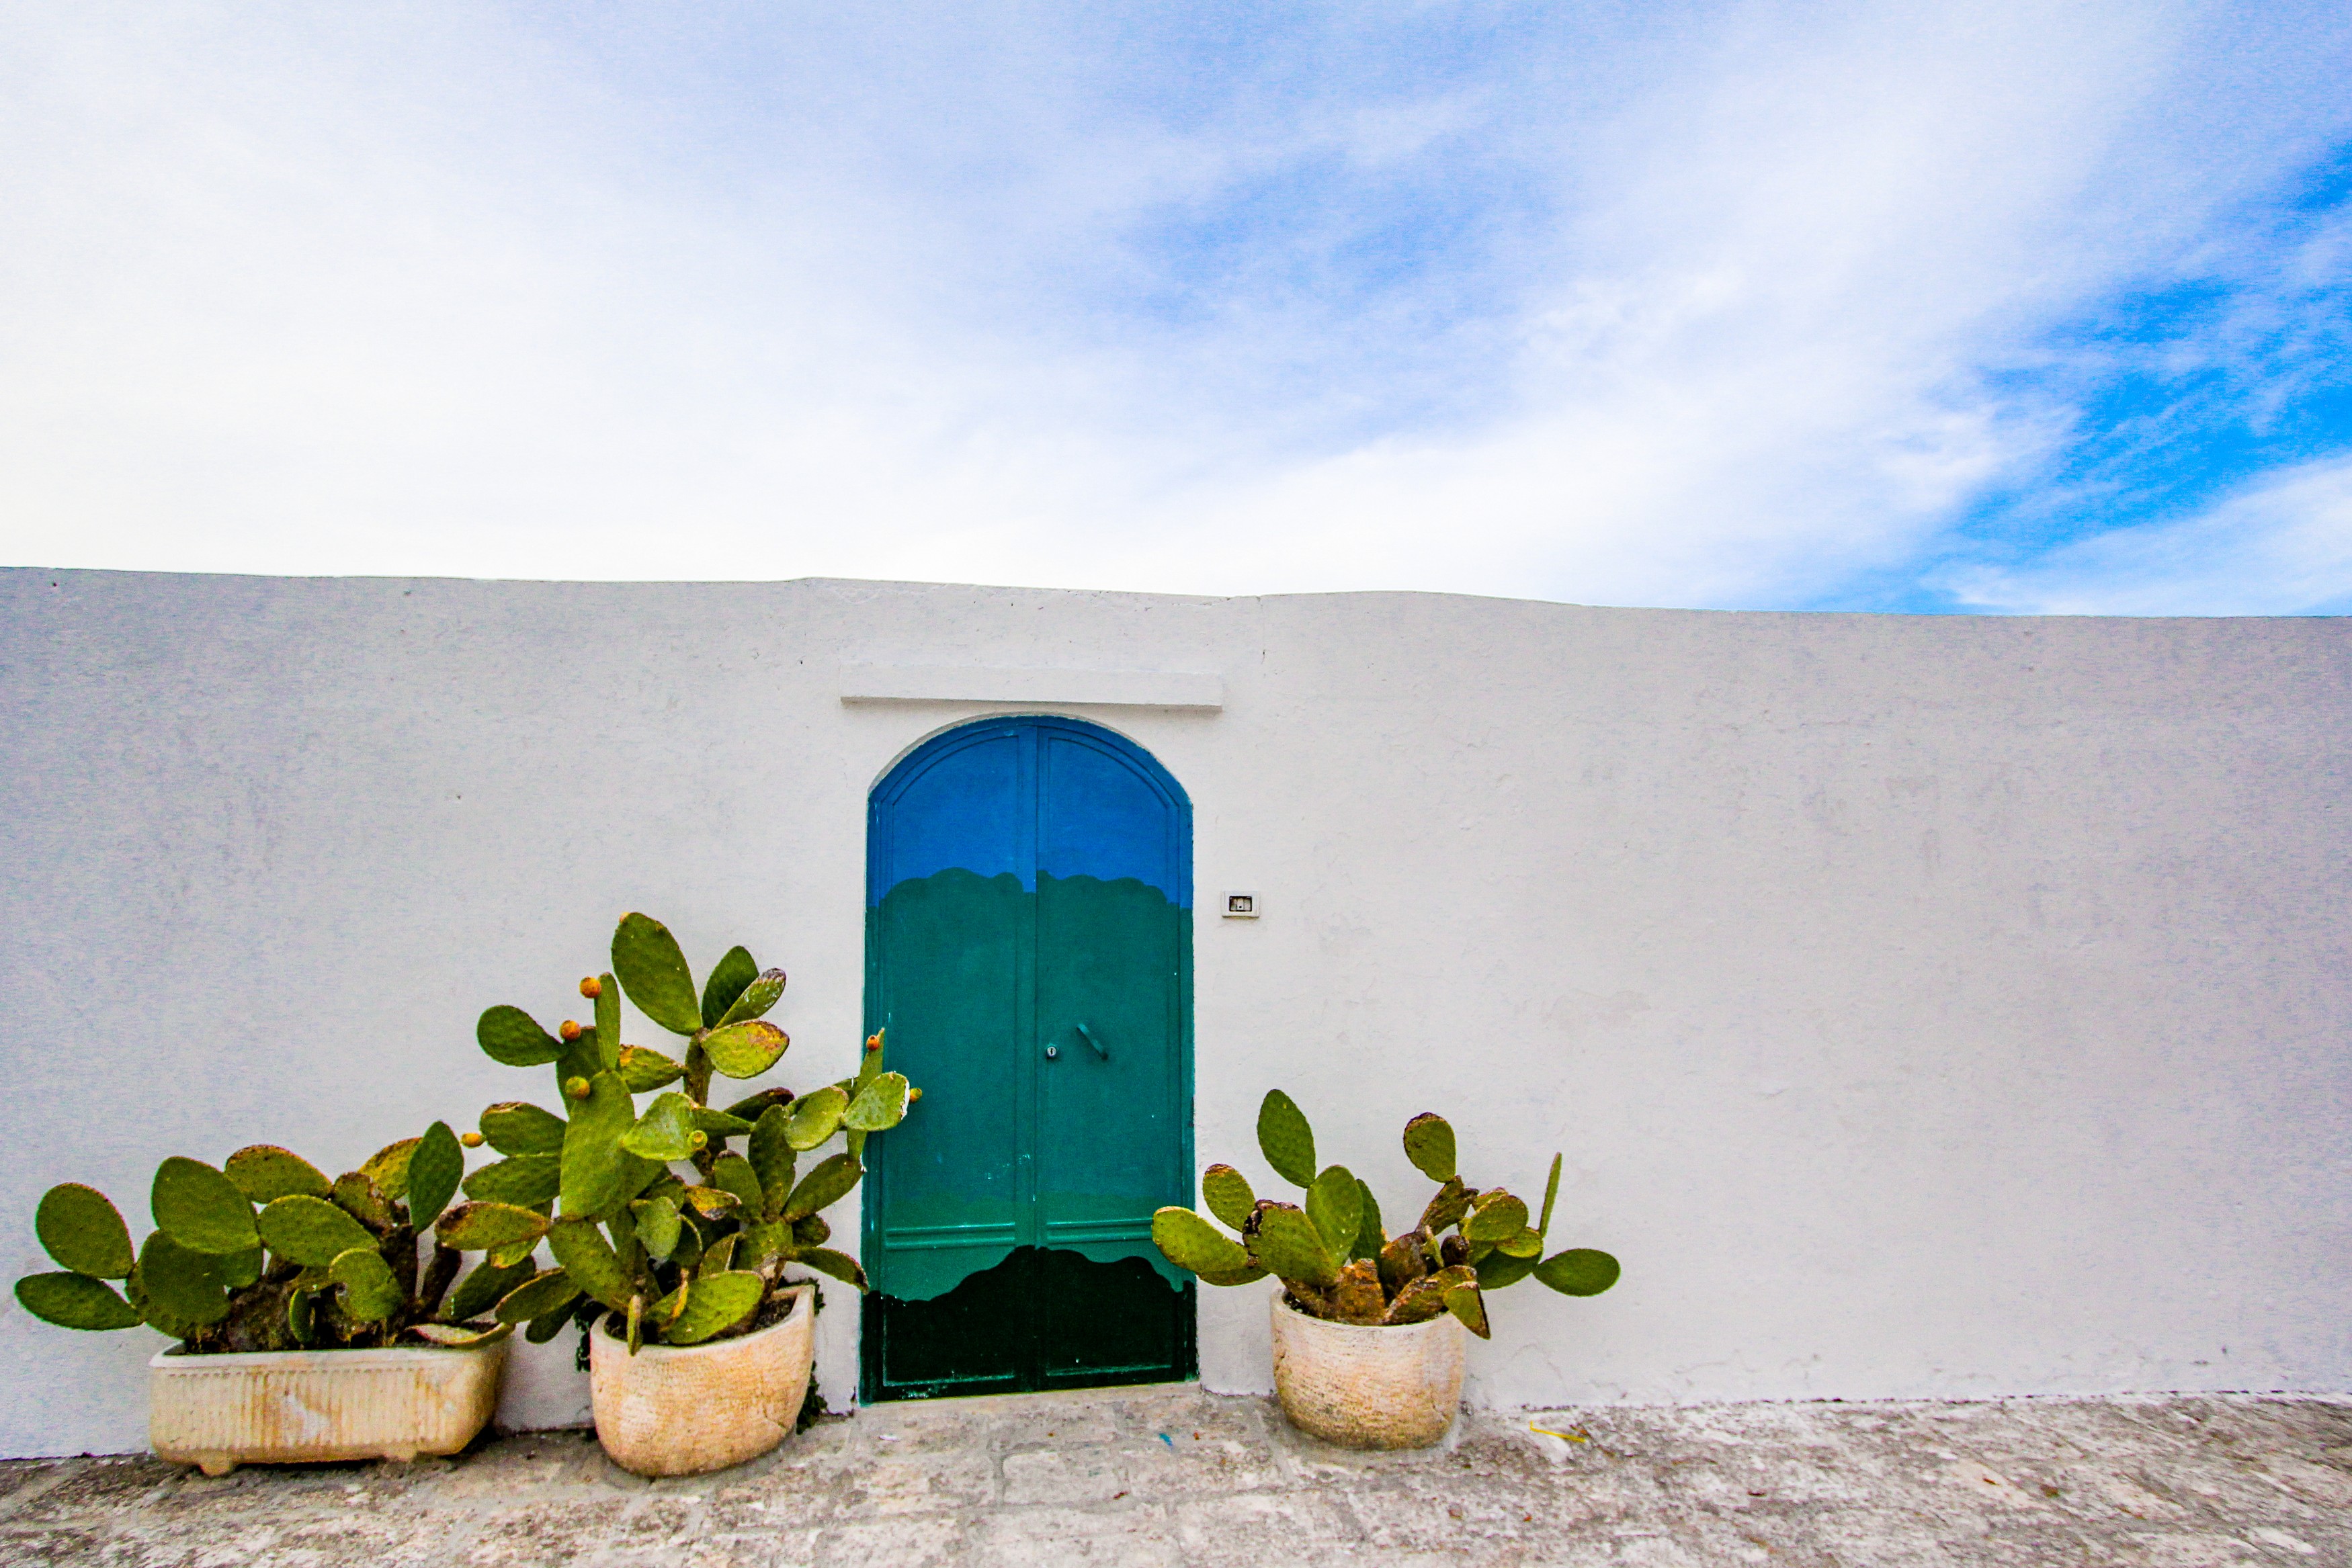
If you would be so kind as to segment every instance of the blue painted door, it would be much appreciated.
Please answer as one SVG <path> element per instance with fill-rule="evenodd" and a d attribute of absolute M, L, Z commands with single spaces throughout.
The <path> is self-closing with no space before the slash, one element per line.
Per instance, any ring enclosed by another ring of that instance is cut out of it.
<path fill-rule="evenodd" d="M 982 721 L 937 737 L 910 754 L 875 789 L 869 810 L 867 1030 L 885 1031 L 890 1063 L 926 1089 L 919 1112 L 882 1141 L 865 1192 L 865 1397 L 872 1399 L 1183 1378 L 1193 1370 L 1192 1281 L 1167 1267 L 1148 1238 L 1152 1211 L 1190 1194 L 1191 810 L 1181 789 L 1147 753 L 1114 733 L 1071 719 L 1026 717 Z"/>

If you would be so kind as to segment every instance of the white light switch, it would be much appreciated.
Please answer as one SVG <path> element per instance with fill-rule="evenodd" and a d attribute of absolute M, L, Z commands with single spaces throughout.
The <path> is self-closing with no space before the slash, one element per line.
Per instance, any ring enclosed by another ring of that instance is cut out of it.
<path fill-rule="evenodd" d="M 1252 892 L 1228 892 L 1223 894 L 1224 904 L 1223 913 L 1225 918 L 1252 919 L 1259 918 L 1260 907 L 1258 895 Z"/>

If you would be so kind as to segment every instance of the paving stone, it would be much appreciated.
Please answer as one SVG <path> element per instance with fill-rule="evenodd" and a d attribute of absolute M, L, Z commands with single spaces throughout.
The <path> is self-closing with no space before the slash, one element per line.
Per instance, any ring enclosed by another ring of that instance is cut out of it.
<path fill-rule="evenodd" d="M 1270 1404 L 1180 1386 L 893 1406 L 824 1422 L 767 1457 L 717 1475 L 649 1482 L 610 1466 L 587 1433 L 542 1433 L 492 1438 L 452 1460 L 248 1469 L 215 1480 L 138 1458 L 0 1464 L 0 1562 L 80 1568 L 376 1568 L 577 1564 L 582 1568 L 832 1568 L 837 1564 L 1285 1565 L 1374 1552 L 1380 1568 L 1571 1568 L 1759 1563 L 1848 1568 L 1981 1563 L 2352 1564 L 2352 1406 L 2264 1398 L 1749 1406 L 1465 1416 L 1444 1447 L 1412 1454 L 1355 1454 L 1291 1430 Z"/>

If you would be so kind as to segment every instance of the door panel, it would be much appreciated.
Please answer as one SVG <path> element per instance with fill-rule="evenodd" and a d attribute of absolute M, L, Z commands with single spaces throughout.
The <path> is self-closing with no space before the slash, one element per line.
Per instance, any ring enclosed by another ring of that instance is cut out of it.
<path fill-rule="evenodd" d="M 877 787 L 869 821 L 868 1029 L 886 1030 L 888 1061 L 926 1089 L 920 1109 L 882 1140 L 866 1189 L 866 1398 L 1187 1377 L 1192 1364 L 1192 1281 L 1168 1267 L 1148 1239 L 1151 1211 L 1190 1193 L 1190 810 L 1180 788 L 1145 754 L 1118 737 L 1073 720 L 985 720 L 927 742 Z"/>

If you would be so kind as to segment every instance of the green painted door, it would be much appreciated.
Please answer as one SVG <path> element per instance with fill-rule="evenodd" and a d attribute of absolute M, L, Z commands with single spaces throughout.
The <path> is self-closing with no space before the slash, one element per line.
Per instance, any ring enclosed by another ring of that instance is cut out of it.
<path fill-rule="evenodd" d="M 865 1188 L 863 1397 L 872 1400 L 1181 1379 L 1193 1375 L 1192 1281 L 1167 1266 L 1149 1239 L 1151 1213 L 1190 1195 L 1191 816 L 1183 790 L 1146 752 L 1111 732 L 1070 719 L 989 719 L 950 731 L 915 749 L 873 791 L 868 819 L 867 1030 L 886 1030 L 888 1061 L 926 1091 L 917 1112 L 883 1140 Z"/>

